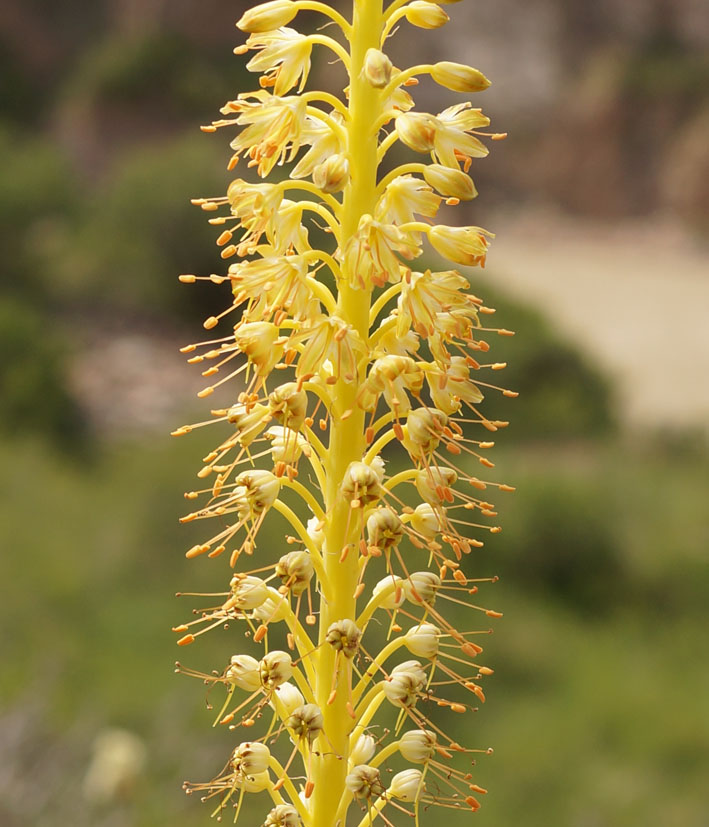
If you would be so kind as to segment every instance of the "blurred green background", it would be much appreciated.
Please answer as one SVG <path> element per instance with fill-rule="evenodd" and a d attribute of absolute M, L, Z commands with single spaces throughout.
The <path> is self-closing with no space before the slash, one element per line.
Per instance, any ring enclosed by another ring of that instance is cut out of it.
<path fill-rule="evenodd" d="M 701 1 L 500 0 L 484 9 L 466 2 L 450 6 L 451 30 L 423 35 L 404 28 L 391 48 L 400 66 L 411 53 L 474 63 L 496 82 L 481 104 L 512 137 L 473 169 L 481 196 L 464 217 L 499 232 L 486 272 L 470 274 L 474 288 L 518 336 L 494 342 L 494 359 L 509 362 L 505 384 L 522 392 L 516 402 L 491 400 L 487 412 L 512 420 L 495 449 L 499 476 L 519 489 L 499 502 L 503 530 L 468 562 L 476 576 L 501 575 L 484 599 L 506 613 L 486 645 L 488 701 L 471 721 L 467 741 L 496 751 L 479 762 L 477 781 L 491 790 L 474 821 L 490 827 L 708 827 L 709 816 L 709 667 L 705 653 L 709 613 L 709 453 L 707 449 L 709 337 L 702 323 L 709 301 L 709 10 Z M 208 778 L 223 765 L 230 734 L 212 731 L 200 686 L 172 673 L 176 652 L 170 627 L 188 615 L 175 591 L 222 588 L 225 567 L 183 559 L 196 534 L 176 524 L 201 457 L 218 437 L 208 432 L 172 442 L 167 432 L 205 410 L 193 400 L 198 381 L 176 349 L 199 335 L 201 318 L 224 301 L 218 292 L 177 285 L 178 272 L 209 272 L 220 267 L 212 232 L 188 198 L 224 191 L 228 136 L 202 136 L 197 129 L 231 96 L 254 85 L 230 50 L 243 40 L 232 24 L 247 5 L 223 0 L 5 0 L 0 17 L 0 348 L 0 421 L 3 665 L 0 676 L 0 826 L 142 827 L 208 824 L 208 809 L 180 792 L 181 780 Z M 116 790 L 97 784 L 97 756 L 109 738 L 118 738 L 132 770 Z M 231 653 L 228 638 L 217 636 L 190 653 L 194 667 L 221 667 Z M 267 805 L 260 795 L 245 822 L 256 825 Z M 336 73 L 320 62 L 312 79 L 324 84 Z M 433 91 L 421 84 L 422 107 Z"/>

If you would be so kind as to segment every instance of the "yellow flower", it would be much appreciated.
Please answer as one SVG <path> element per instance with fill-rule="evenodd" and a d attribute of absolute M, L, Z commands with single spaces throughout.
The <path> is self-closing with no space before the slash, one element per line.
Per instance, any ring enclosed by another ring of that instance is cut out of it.
<path fill-rule="evenodd" d="M 415 258 L 421 254 L 420 246 L 413 234 L 400 231 L 394 224 L 382 223 L 365 214 L 361 217 L 357 231 L 351 238 L 345 248 L 343 258 L 345 270 L 350 273 L 352 286 L 369 289 L 373 285 L 381 286 L 389 282 L 399 282 L 401 263 L 396 254 L 408 260 Z"/>
<path fill-rule="evenodd" d="M 460 156 L 467 158 L 481 158 L 486 156 L 489 151 L 483 143 L 469 132 L 489 125 L 489 118 L 482 114 L 481 110 L 473 108 L 469 102 L 465 102 L 447 108 L 436 117 L 436 124 L 434 146 L 434 156 L 439 163 L 457 170 Z"/>
<path fill-rule="evenodd" d="M 245 127 L 230 145 L 237 155 L 248 152 L 251 163 L 256 166 L 259 176 L 264 177 L 269 174 L 275 165 L 294 159 L 302 143 L 307 105 L 303 99 L 295 96 L 283 98 L 271 95 L 263 90 L 242 96 L 236 101 L 229 104 L 224 108 L 229 112 L 239 112 L 237 124 Z"/>
<path fill-rule="evenodd" d="M 249 49 L 255 49 L 259 51 L 245 66 L 249 71 L 266 73 L 261 85 L 272 87 L 274 95 L 283 96 L 299 83 L 298 91 L 303 91 L 311 66 L 310 58 L 312 47 L 309 38 L 290 28 L 284 27 L 277 30 L 251 35 L 248 39 L 246 45 Z"/>
<path fill-rule="evenodd" d="M 428 234 L 429 240 L 433 247 L 443 256 L 463 265 L 473 266 L 477 265 L 484 266 L 489 244 L 488 238 L 494 237 L 490 232 L 478 227 L 456 227 L 439 225 L 431 228 Z"/>
<path fill-rule="evenodd" d="M 383 223 L 401 225 L 414 220 L 414 214 L 434 217 L 438 210 L 442 198 L 434 193 L 430 187 L 419 179 L 409 176 L 401 176 L 388 184 L 377 205 L 374 218 Z"/>

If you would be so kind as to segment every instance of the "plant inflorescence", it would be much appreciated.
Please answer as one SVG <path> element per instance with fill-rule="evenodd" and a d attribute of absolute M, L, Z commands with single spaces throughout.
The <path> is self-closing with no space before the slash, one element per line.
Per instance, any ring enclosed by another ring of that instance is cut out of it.
<path fill-rule="evenodd" d="M 468 290 L 468 280 L 455 269 L 415 268 L 426 246 L 458 265 L 483 266 L 492 234 L 478 227 L 433 223 L 442 202 L 454 207 L 477 196 L 469 166 L 487 154 L 488 117 L 465 101 L 433 114 L 416 111 L 410 92 L 422 74 L 454 92 L 476 93 L 490 84 L 478 69 L 446 61 L 398 70 L 383 50 L 399 23 L 435 30 L 449 19 L 440 4 L 419 0 L 354 0 L 351 20 L 317 0 L 273 0 L 246 11 L 236 25 L 250 36 L 235 52 L 252 54 L 246 68 L 260 74 L 260 88 L 229 101 L 206 131 L 234 130 L 230 171 L 240 163 L 256 173 L 232 180 L 224 196 L 195 199 L 216 227 L 226 274 L 180 276 L 187 284 L 203 279 L 230 287 L 232 303 L 203 324 L 215 337 L 183 349 L 211 383 L 198 394 L 205 398 L 229 380 L 235 388 L 233 405 L 213 410 L 210 422 L 222 423 L 227 436 L 206 458 L 198 475 L 206 487 L 185 494 L 196 506 L 183 521 L 209 520 L 216 528 L 186 555 L 226 559 L 230 568 L 226 588 L 175 630 L 183 647 L 215 627 L 243 628 L 245 636 L 217 671 L 206 675 L 178 663 L 178 671 L 202 678 L 220 698 L 214 724 L 241 734 L 222 770 L 209 781 L 184 785 L 214 803 L 214 816 L 238 815 L 246 796 L 262 794 L 264 827 L 331 827 L 416 821 L 432 805 L 475 811 L 485 790 L 475 783 L 474 750 L 461 744 L 447 717 L 463 716 L 485 699 L 482 682 L 493 671 L 482 663 L 479 641 L 497 612 L 474 603 L 479 581 L 461 565 L 485 532 L 499 532 L 487 491 L 511 491 L 511 486 L 482 479 L 469 469 L 494 467 L 487 454 L 491 435 L 508 423 L 489 420 L 479 406 L 488 390 L 515 396 L 486 378 L 505 365 L 488 360 L 489 336 L 510 334 L 486 323 L 492 310 Z M 349 81 L 342 95 L 306 90 L 313 48 L 326 50 L 343 66 Z M 328 33 L 302 34 L 289 26 L 301 11 L 324 15 Z M 286 528 L 278 549 L 259 541 L 259 531 L 266 518 Z M 389 152 L 398 142 L 422 157 L 393 168 Z M 264 183 L 277 166 L 288 170 L 287 177 Z M 482 629 L 472 622 L 454 618 L 482 617 Z M 175 430 L 186 434 L 202 422 Z"/>

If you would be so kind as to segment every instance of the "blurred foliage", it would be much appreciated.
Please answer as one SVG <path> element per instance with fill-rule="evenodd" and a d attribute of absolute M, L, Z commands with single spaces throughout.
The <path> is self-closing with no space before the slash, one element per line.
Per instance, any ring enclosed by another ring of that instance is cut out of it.
<path fill-rule="evenodd" d="M 64 450 L 78 450 L 85 434 L 86 424 L 77 404 L 67 389 L 64 361 L 64 346 L 55 332 L 48 330 L 46 318 L 25 303 L 5 299 L 0 305 L 0 348 L 3 358 L 0 368 L 0 425 L 7 436 L 25 432 L 43 433 Z"/>
<path fill-rule="evenodd" d="M 66 100 L 84 105 L 93 104 L 104 108 L 119 105 L 128 106 L 139 119 L 142 107 L 153 107 L 153 117 L 163 123 L 177 120 L 193 124 L 201 118 L 212 118 L 214 110 L 243 87 L 245 71 L 242 64 L 234 60 L 227 49 L 210 53 L 193 40 L 177 32 L 156 30 L 107 36 L 85 51 L 63 89 Z"/>
<path fill-rule="evenodd" d="M 133 310 L 160 316 L 174 317 L 176 311 L 186 312 L 192 320 L 201 307 L 220 300 L 218 291 L 196 285 L 189 291 L 178 288 L 177 275 L 181 272 L 208 273 L 221 264 L 214 242 L 215 234 L 202 213 L 189 200 L 197 195 L 222 193 L 229 179 L 223 169 L 223 152 L 196 136 L 174 138 L 173 142 L 136 147 L 117 159 L 94 192 L 87 199 L 76 227 L 47 241 L 44 252 L 55 270 L 54 293 L 65 301 L 69 298 L 127 313 Z"/>
<path fill-rule="evenodd" d="M 514 337 L 498 336 L 493 333 L 483 337 L 490 345 L 490 350 L 484 361 L 508 363 L 504 371 L 483 377 L 488 381 L 495 382 L 521 394 L 513 403 L 492 390 L 485 391 L 485 413 L 491 419 L 511 421 L 503 436 L 503 440 L 536 439 L 564 439 L 607 434 L 614 430 L 616 423 L 613 394 L 610 383 L 582 352 L 559 334 L 542 314 L 514 300 L 476 276 L 471 276 L 473 290 L 481 295 L 486 305 L 496 308 L 495 316 L 482 316 L 483 323 L 493 327 L 499 326 L 515 332 Z"/>

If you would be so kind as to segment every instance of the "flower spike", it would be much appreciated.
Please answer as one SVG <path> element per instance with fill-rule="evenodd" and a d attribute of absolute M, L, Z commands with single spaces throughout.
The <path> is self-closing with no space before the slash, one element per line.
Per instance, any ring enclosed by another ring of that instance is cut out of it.
<path fill-rule="evenodd" d="M 472 575 L 474 550 L 499 528 L 490 492 L 512 492 L 513 487 L 477 475 L 492 468 L 490 435 L 508 423 L 487 418 L 480 408 L 488 394 L 517 395 L 489 377 L 506 366 L 488 357 L 488 334 L 511 335 L 487 323 L 492 310 L 469 290 L 468 278 L 457 270 L 419 264 L 432 250 L 457 265 L 484 267 L 493 234 L 477 226 L 435 224 L 442 202 L 453 208 L 478 196 L 469 172 L 474 161 L 486 157 L 489 119 L 466 100 L 435 114 L 417 110 L 411 91 L 422 74 L 455 93 L 474 94 L 490 86 L 482 71 L 449 60 L 398 69 L 385 52 L 400 23 L 434 31 L 449 20 L 444 0 L 353 0 L 351 20 L 321 0 L 269 0 L 243 13 L 236 26 L 249 37 L 234 50 L 258 78 L 258 88 L 238 94 L 203 131 L 228 130 L 232 142 L 228 170 L 240 167 L 223 196 L 194 199 L 216 229 L 222 273 L 180 275 L 185 285 L 207 280 L 225 293 L 226 308 L 202 323 L 210 338 L 182 349 L 208 383 L 197 395 L 228 394 L 204 421 L 174 430 L 176 437 L 212 423 L 222 429 L 221 440 L 204 458 L 184 522 L 208 520 L 215 527 L 185 555 L 212 558 L 221 576 L 202 607 L 174 629 L 185 651 L 219 629 L 244 632 L 244 651 L 225 657 L 226 667 L 206 674 L 178 663 L 176 671 L 204 682 L 217 711 L 212 723 L 243 736 L 212 780 L 184 785 L 215 805 L 212 816 L 238 818 L 246 796 L 264 802 L 257 822 L 264 827 L 316 827 L 421 824 L 433 806 L 476 811 L 485 790 L 475 783 L 470 756 L 491 750 L 464 747 L 451 735 L 456 715 L 467 715 L 485 701 L 484 681 L 494 670 L 481 661 L 481 640 L 500 613 L 477 598 L 478 588 L 498 578 Z M 311 60 L 324 45 L 349 75 L 342 95 L 308 89 Z M 295 30 L 301 10 L 326 17 L 335 36 Z M 412 158 L 389 172 L 381 169 L 386 152 L 396 144 Z M 481 620 L 459 629 L 449 609 Z M 278 165 L 285 168 L 277 180 L 266 180 Z"/>

